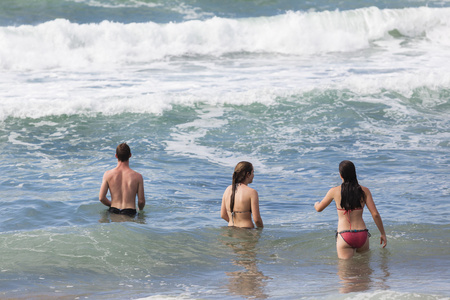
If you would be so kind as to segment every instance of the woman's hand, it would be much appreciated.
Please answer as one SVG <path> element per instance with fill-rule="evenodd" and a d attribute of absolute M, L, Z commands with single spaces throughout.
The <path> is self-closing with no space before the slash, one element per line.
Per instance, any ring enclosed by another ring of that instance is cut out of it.
<path fill-rule="evenodd" d="M 385 248 L 387 244 L 387 239 L 385 235 L 381 235 L 380 238 L 380 245 L 382 244 L 383 246 L 381 247 Z"/>

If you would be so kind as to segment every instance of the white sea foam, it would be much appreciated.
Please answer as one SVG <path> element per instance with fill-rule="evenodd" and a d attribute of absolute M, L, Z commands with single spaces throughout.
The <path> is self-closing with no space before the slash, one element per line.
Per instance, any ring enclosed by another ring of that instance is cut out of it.
<path fill-rule="evenodd" d="M 344 295 L 341 297 L 336 298 L 338 299 L 369 300 L 376 300 L 380 299 L 384 300 L 395 299 L 402 299 L 406 300 L 411 299 L 427 299 L 432 300 L 445 299 L 449 298 L 438 295 L 420 293 L 408 292 L 402 292 L 387 290 L 379 290 L 379 291 L 359 293 L 358 294 L 354 293 L 348 295 Z"/>
<path fill-rule="evenodd" d="M 164 141 L 166 145 L 166 151 L 176 155 L 181 155 L 192 158 L 205 159 L 209 161 L 220 165 L 234 167 L 238 162 L 243 160 L 252 161 L 253 165 L 260 170 L 265 170 L 268 168 L 258 158 L 250 155 L 243 155 L 242 153 L 226 151 L 220 148 L 210 147 L 202 145 L 200 140 L 213 128 L 219 128 L 227 124 L 227 121 L 223 119 L 223 109 L 219 108 L 203 111 L 198 111 L 199 118 L 191 122 L 178 125 L 173 130 L 168 140 Z"/>
<path fill-rule="evenodd" d="M 293 99 L 300 103 L 309 101 L 311 93 L 317 95 L 330 90 L 346 91 L 358 96 L 354 101 L 365 102 L 384 103 L 391 108 L 389 114 L 393 113 L 404 117 L 415 113 L 408 104 L 383 96 L 385 92 L 400 94 L 408 100 L 414 92 L 424 88 L 420 100 L 424 108 L 431 109 L 443 103 L 443 99 L 433 94 L 450 86 L 450 75 L 438 72 L 430 73 L 425 71 L 414 74 L 398 74 L 394 77 L 369 75 L 365 76 L 355 75 L 343 76 L 339 81 L 326 84 L 327 78 L 308 81 L 300 78 L 305 75 L 293 72 L 289 74 L 291 78 L 286 77 L 286 88 L 270 87 L 270 74 L 258 73 L 237 83 L 232 79 L 217 79 L 222 84 L 208 83 L 183 91 L 176 91 L 179 87 L 190 83 L 182 79 L 174 84 L 167 81 L 153 82 L 150 77 L 147 81 L 137 82 L 128 87 L 126 82 L 116 87 L 105 84 L 105 87 L 93 88 L 87 86 L 78 86 L 79 83 L 68 79 L 64 84 L 52 82 L 33 84 L 26 82 L 16 82 L 7 87 L 8 81 L 4 83 L 5 87 L 0 90 L 0 98 L 2 102 L 0 109 L 0 122 L 10 117 L 19 118 L 36 118 L 65 115 L 84 115 L 93 116 L 98 114 L 113 115 L 124 113 L 136 113 L 161 114 L 177 105 L 192 107 L 200 103 L 213 106 L 234 105 L 248 105 L 259 103 L 268 106 L 274 105 L 286 99 Z M 89 79 L 84 79 L 84 85 L 93 84 Z M 297 88 L 294 84 L 299 81 Z"/>
<path fill-rule="evenodd" d="M 0 68 L 3 72 L 0 82 L 0 122 L 8 118 L 39 118 L 48 116 L 135 113 L 161 114 L 176 105 L 191 106 L 201 103 L 213 106 L 262 104 L 268 106 L 275 104 L 284 99 L 308 100 L 305 94 L 333 90 L 347 91 L 359 96 L 357 101 L 375 101 L 385 103 L 392 107 L 391 113 L 410 114 L 405 107 L 382 95 L 387 91 L 409 98 L 420 89 L 426 90 L 421 98 L 424 107 L 433 108 L 446 100 L 432 95 L 433 91 L 447 90 L 450 85 L 450 76 L 444 62 L 448 61 L 448 36 L 450 9 L 435 9 L 422 7 L 396 10 L 384 10 L 370 8 L 339 12 L 289 12 L 280 16 L 245 19 L 231 19 L 215 18 L 207 20 L 165 24 L 148 23 L 126 24 L 107 22 L 79 25 L 61 19 L 34 26 L 0 27 Z M 397 38 L 388 33 L 394 28 L 406 37 Z M 176 59 L 169 56 L 181 56 Z"/>
<path fill-rule="evenodd" d="M 158 24 L 153 22 L 124 24 L 105 21 L 93 24 L 75 24 L 63 19 L 58 19 L 34 26 L 0 27 L 0 69 L 9 70 L 28 70 L 61 68 L 77 70 L 81 68 L 95 69 L 114 68 L 132 64 L 144 64 L 169 57 L 204 55 L 218 57 L 232 53 L 275 53 L 289 55 L 306 55 L 339 52 L 350 52 L 370 48 L 372 43 L 396 40 L 388 33 L 394 30 L 409 38 L 422 38 L 428 48 L 448 47 L 450 43 L 448 34 L 450 23 L 450 8 L 432 8 L 380 9 L 374 7 L 347 11 L 301 12 L 288 12 L 280 16 L 239 19 L 228 19 L 216 17 L 203 21 L 195 20 L 178 23 Z"/>

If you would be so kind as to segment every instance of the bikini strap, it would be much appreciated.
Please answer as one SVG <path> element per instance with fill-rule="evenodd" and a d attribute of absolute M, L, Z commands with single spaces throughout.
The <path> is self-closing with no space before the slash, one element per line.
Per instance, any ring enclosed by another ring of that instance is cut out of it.
<path fill-rule="evenodd" d="M 364 208 L 360 207 L 362 208 L 355 208 L 350 210 L 342 209 L 337 208 L 337 210 L 339 210 L 344 211 L 343 215 L 345 215 L 350 225 L 350 231 L 351 229 L 351 224 L 350 220 L 349 213 L 354 210 L 361 210 Z"/>

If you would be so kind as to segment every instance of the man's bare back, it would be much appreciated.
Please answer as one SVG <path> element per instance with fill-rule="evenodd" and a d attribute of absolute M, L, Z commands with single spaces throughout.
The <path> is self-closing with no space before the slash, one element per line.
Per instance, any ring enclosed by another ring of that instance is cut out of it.
<path fill-rule="evenodd" d="M 124 210 L 131 211 L 136 209 L 135 198 L 138 197 L 138 204 L 139 210 L 144 210 L 145 202 L 143 178 L 141 174 L 133 170 L 129 166 L 129 158 L 132 155 L 127 144 L 121 144 L 117 147 L 116 156 L 118 159 L 117 167 L 104 173 L 103 179 L 99 195 L 99 200 L 105 205 L 111 207 L 110 212 L 120 213 Z M 107 197 L 108 189 L 110 191 L 111 199 L 110 201 Z"/>

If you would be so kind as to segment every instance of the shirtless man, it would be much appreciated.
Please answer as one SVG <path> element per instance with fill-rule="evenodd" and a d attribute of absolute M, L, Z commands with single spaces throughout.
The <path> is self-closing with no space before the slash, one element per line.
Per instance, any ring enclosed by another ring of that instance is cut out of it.
<path fill-rule="evenodd" d="M 145 202 L 143 178 L 141 174 L 133 170 L 129 166 L 129 159 L 131 156 L 131 152 L 129 147 L 125 142 L 116 147 L 116 157 L 118 161 L 117 167 L 111 170 L 105 171 L 99 194 L 99 198 L 100 202 L 109 207 L 109 211 L 112 213 L 134 216 L 137 214 L 135 200 L 137 194 L 138 200 L 138 204 L 139 210 L 144 210 Z M 108 188 L 111 196 L 111 202 L 107 197 Z"/>

